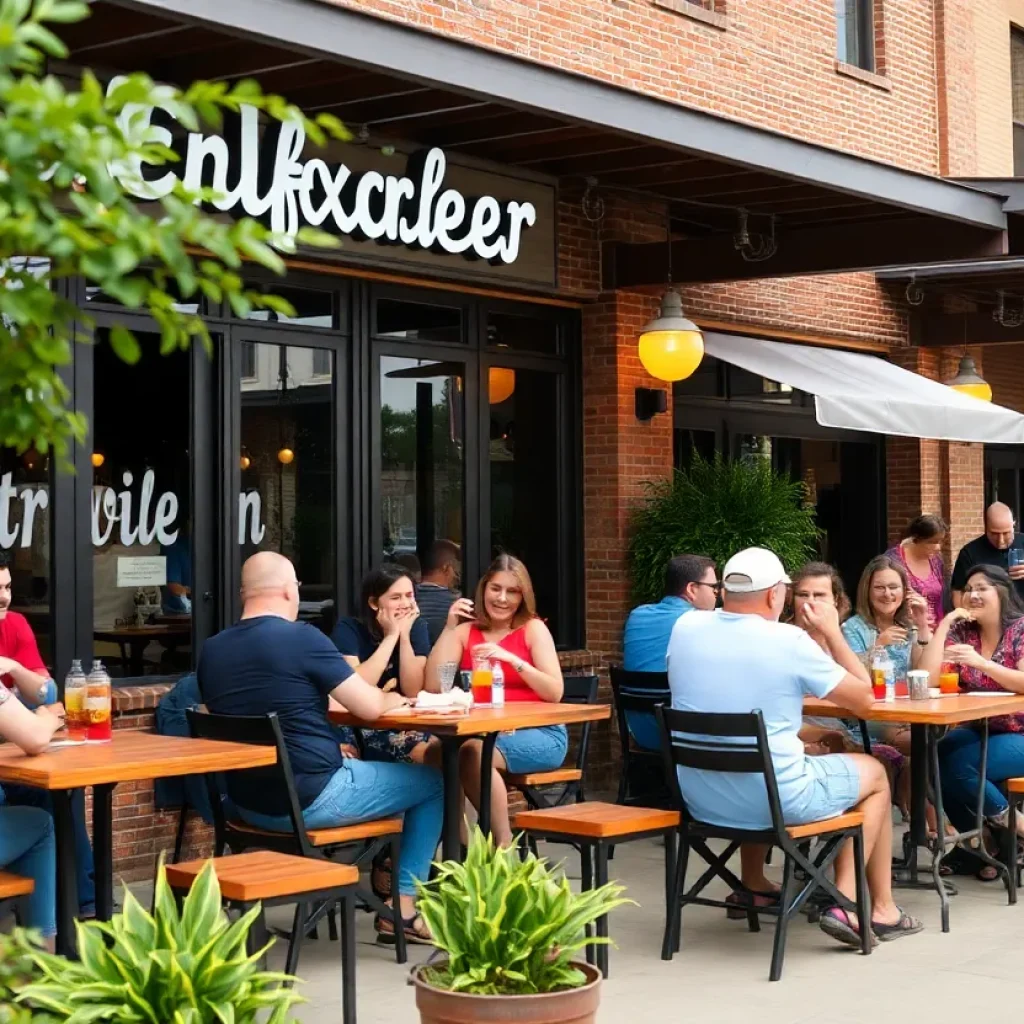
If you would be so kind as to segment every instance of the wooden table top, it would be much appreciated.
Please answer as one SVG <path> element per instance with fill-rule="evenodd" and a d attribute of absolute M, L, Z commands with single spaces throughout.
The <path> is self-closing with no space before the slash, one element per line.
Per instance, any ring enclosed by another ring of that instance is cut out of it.
<path fill-rule="evenodd" d="M 569 724 L 605 720 L 611 718 L 611 708 L 607 705 L 584 705 L 542 702 L 513 702 L 501 708 L 473 708 L 461 714 L 415 711 L 411 708 L 399 708 L 371 722 L 360 719 L 348 712 L 330 711 L 329 718 L 335 724 L 392 731 L 417 730 L 452 736 L 478 735 L 559 724 Z"/>
<path fill-rule="evenodd" d="M 1024 712 L 1024 696 L 1007 692 L 989 695 L 966 693 L 922 700 L 898 699 L 892 702 L 876 701 L 868 712 L 862 716 L 865 720 L 900 724 L 951 725 L 1009 714 Z M 827 700 L 807 698 L 804 703 L 804 714 L 826 717 L 859 717 Z"/>
<path fill-rule="evenodd" d="M 141 638 L 184 635 L 190 632 L 191 626 L 190 622 L 149 624 L 141 626 L 124 626 L 94 629 L 94 638 L 104 638 L 109 637 L 127 640 Z"/>
<path fill-rule="evenodd" d="M 49 790 L 140 780 L 272 765 L 276 763 L 275 748 L 246 744 L 168 736 L 132 731 L 115 731 L 111 743 L 61 747 L 38 755 L 27 755 L 10 743 L 0 746 L 0 783 L 20 783 Z"/>

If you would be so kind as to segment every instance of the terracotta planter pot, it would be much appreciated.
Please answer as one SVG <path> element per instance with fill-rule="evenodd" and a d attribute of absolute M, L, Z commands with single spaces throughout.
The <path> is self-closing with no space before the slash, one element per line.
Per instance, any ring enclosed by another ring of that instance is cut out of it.
<path fill-rule="evenodd" d="M 587 981 L 582 987 L 565 991 L 534 995 L 496 996 L 455 993 L 429 986 L 421 977 L 423 966 L 412 976 L 422 1024 L 506 1024 L 594 1024 L 600 997 L 601 974 L 596 968 L 584 963 L 576 963 L 577 967 L 586 975 Z"/>

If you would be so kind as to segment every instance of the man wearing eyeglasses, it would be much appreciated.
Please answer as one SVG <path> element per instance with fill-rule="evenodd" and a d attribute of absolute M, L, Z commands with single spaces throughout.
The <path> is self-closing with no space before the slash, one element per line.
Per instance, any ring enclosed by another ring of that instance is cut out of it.
<path fill-rule="evenodd" d="M 673 628 L 680 617 L 691 610 L 713 610 L 716 606 L 719 588 L 714 561 L 706 556 L 685 554 L 672 558 L 666 566 L 664 598 L 656 603 L 641 605 L 631 611 L 625 625 L 623 640 L 623 667 L 627 672 L 665 672 L 668 647 Z M 660 736 L 656 721 L 652 715 L 640 712 L 627 712 L 627 724 L 635 742 L 641 747 L 651 750 L 660 750 Z"/>

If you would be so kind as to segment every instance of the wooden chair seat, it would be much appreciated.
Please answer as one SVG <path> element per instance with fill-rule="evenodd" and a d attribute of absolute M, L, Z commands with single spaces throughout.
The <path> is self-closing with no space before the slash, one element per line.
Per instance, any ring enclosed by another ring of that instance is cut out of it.
<path fill-rule="evenodd" d="M 213 859 L 223 898 L 232 901 L 250 903 L 352 886 L 359 881 L 359 871 L 355 866 L 338 864 L 331 861 L 266 851 L 255 851 Z M 206 859 L 165 866 L 168 882 L 174 889 L 187 890 L 206 864 Z"/>
<path fill-rule="evenodd" d="M 802 839 L 840 830 L 863 825 L 864 817 L 863 813 L 858 811 L 850 811 L 838 816 L 813 822 L 787 827 L 787 832 L 792 839 Z"/>
<path fill-rule="evenodd" d="M 507 784 L 514 787 L 550 785 L 562 783 L 580 781 L 583 777 L 582 770 L 574 768 L 561 768 L 550 771 L 521 774 L 502 773 Z"/>
<path fill-rule="evenodd" d="M 628 806 L 599 802 L 587 802 L 577 804 L 520 812 L 514 818 L 514 829 L 541 833 L 548 832 L 590 839 L 604 839 L 673 828 L 679 825 L 680 817 L 678 811 Z"/>
<path fill-rule="evenodd" d="M 402 819 L 380 819 L 372 821 L 346 826 L 306 831 L 313 846 L 317 848 L 348 843 L 402 833 Z M 287 837 L 290 833 L 265 830 L 239 822 L 233 821 L 230 825 L 231 830 L 253 835 L 261 835 L 274 838 L 279 840 L 283 837 Z"/>
<path fill-rule="evenodd" d="M 1024 792 L 1024 776 L 1007 780 L 1005 784 L 1007 792 L 1020 794 Z"/>
<path fill-rule="evenodd" d="M 15 899 L 32 894 L 34 890 L 34 880 L 5 871 L 0 871 L 0 900 Z"/>

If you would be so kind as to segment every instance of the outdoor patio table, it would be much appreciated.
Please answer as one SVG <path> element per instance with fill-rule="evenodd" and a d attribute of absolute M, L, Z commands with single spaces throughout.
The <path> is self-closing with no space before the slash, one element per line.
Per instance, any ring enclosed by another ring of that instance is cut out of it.
<path fill-rule="evenodd" d="M 144 669 L 143 657 L 146 647 L 154 641 L 163 641 L 169 644 L 175 644 L 187 641 L 191 634 L 191 619 L 187 618 L 180 621 L 166 621 L 156 624 L 148 624 L 141 626 L 121 626 L 94 630 L 93 640 L 119 644 L 122 672 L 133 677 L 143 675 Z"/>
<path fill-rule="evenodd" d="M 98 920 L 109 920 L 113 910 L 113 889 L 112 794 L 117 783 L 207 772 L 267 766 L 276 763 L 276 749 L 245 744 L 176 737 L 132 731 L 115 731 L 110 743 L 58 746 L 41 754 L 29 756 L 9 743 L 0 748 L 0 783 L 19 783 L 52 792 L 57 855 L 57 952 L 73 956 L 75 951 L 74 917 L 78 907 L 71 801 L 72 790 L 93 786 L 93 838 L 96 878 L 96 907 Z"/>
<path fill-rule="evenodd" d="M 921 700 L 899 698 L 890 702 L 876 701 L 862 720 L 909 725 L 911 729 L 911 822 L 904 840 L 905 860 L 899 867 L 907 871 L 909 885 L 918 886 L 917 849 L 923 847 L 932 851 L 933 884 L 940 897 L 943 932 L 949 931 L 948 887 L 940 875 L 941 861 L 947 847 L 963 839 L 981 835 L 983 823 L 983 797 L 988 745 L 988 719 L 997 716 L 1024 712 L 1024 696 L 1011 693 L 964 693 Z M 949 836 L 945 832 L 945 818 L 942 801 L 938 746 L 943 728 L 972 722 L 980 723 L 981 743 L 980 775 L 983 783 L 979 788 L 975 829 Z M 857 717 L 830 701 L 807 698 L 804 703 L 805 714 L 822 717 Z M 928 839 L 926 811 L 929 766 L 933 782 L 938 837 L 933 842 Z M 981 843 L 976 853 L 1003 872 L 1008 868 L 989 855 Z"/>
<path fill-rule="evenodd" d="M 412 708 L 399 708 L 370 723 L 344 711 L 330 711 L 329 716 L 333 723 L 352 727 L 400 731 L 413 730 L 428 732 L 438 737 L 441 744 L 444 787 L 444 825 L 442 835 L 442 857 L 446 860 L 459 858 L 460 805 L 459 748 L 467 739 L 483 738 L 482 765 L 482 792 L 487 792 L 494 746 L 499 734 L 517 729 L 605 720 L 612 716 L 609 705 L 581 705 L 544 702 L 515 702 L 500 708 L 480 707 L 458 712 L 419 711 Z M 481 800 L 480 827 L 487 834 L 490 830 L 490 801 Z"/>

